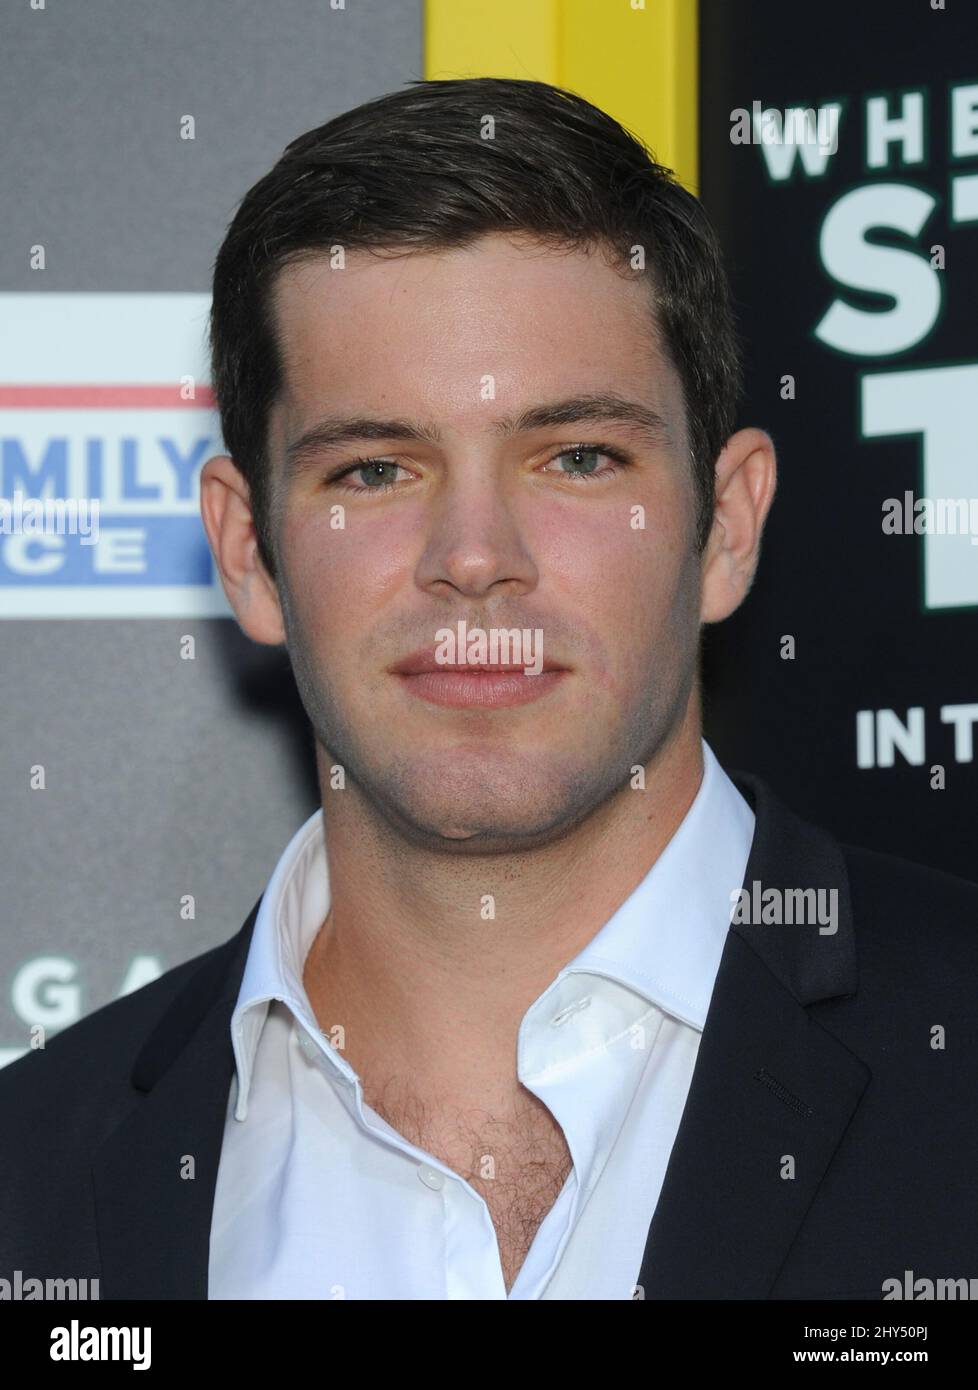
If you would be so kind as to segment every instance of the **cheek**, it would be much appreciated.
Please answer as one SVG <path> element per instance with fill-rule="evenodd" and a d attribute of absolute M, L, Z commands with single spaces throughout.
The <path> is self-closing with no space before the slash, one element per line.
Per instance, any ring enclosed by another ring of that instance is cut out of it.
<path fill-rule="evenodd" d="M 316 516 L 301 516 L 298 507 L 282 528 L 290 538 L 284 559 L 289 586 L 310 627 L 335 634 L 363 632 L 369 615 L 376 619 L 380 603 L 403 582 L 416 547 L 416 529 L 403 514 L 404 509 L 384 509 L 385 515 L 371 516 L 359 510 L 332 503 Z"/>
<path fill-rule="evenodd" d="M 593 635 L 589 679 L 617 703 L 628 705 L 649 680 L 650 663 L 660 680 L 678 664 L 679 649 L 690 629 L 688 537 L 684 529 L 686 518 L 681 498 L 662 498 L 653 506 L 644 498 L 644 514 L 633 514 L 631 499 L 606 508 L 565 507 L 556 511 L 535 528 L 534 547 L 542 582 L 559 598 L 563 619 Z"/>

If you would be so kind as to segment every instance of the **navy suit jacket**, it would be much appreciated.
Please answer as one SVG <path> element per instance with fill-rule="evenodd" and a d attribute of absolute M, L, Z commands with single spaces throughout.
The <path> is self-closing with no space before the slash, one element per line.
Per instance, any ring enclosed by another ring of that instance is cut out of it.
<path fill-rule="evenodd" d="M 978 1277 L 978 1009 L 978 885 L 886 855 L 847 846 L 794 814 L 761 778 L 732 772 L 757 817 L 744 887 L 837 890 L 838 929 L 734 921 L 728 931 L 687 1101 L 635 1281 L 646 1299 L 881 1299 L 888 1280 Z M 234 937 L 95 1012 L 0 1071 L 0 1278 L 99 1278 L 102 1299 L 207 1299 L 210 1222 L 233 1066 L 230 1026 L 258 904 Z"/>

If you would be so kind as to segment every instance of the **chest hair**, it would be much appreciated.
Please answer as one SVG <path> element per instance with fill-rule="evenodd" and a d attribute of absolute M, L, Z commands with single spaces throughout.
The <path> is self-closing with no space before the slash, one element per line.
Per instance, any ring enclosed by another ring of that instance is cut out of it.
<path fill-rule="evenodd" d="M 561 1126 L 538 1098 L 521 1085 L 514 1104 L 498 1115 L 480 1107 L 422 1101 L 400 1077 L 387 1080 L 377 1091 L 364 1090 L 364 1101 L 408 1141 L 437 1158 L 471 1186 L 485 1201 L 495 1230 L 506 1289 L 510 1290 L 538 1229 L 560 1193 L 572 1168 L 572 1160 Z"/>

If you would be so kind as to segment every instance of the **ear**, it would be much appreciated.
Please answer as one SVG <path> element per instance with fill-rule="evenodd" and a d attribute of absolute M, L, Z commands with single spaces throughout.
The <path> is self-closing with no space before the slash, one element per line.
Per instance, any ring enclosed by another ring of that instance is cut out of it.
<path fill-rule="evenodd" d="M 774 447 L 770 437 L 758 428 L 742 429 L 731 436 L 718 458 L 715 468 L 715 498 L 714 521 L 702 561 L 701 622 L 708 623 L 721 621 L 736 610 L 750 589 L 758 562 L 762 531 L 776 488 L 776 463 Z"/>
<path fill-rule="evenodd" d="M 200 497 L 202 519 L 226 595 L 244 632 L 256 642 L 272 645 L 285 643 L 285 630 L 276 587 L 259 556 L 248 484 L 229 456 L 218 455 L 208 459 L 201 472 Z"/>

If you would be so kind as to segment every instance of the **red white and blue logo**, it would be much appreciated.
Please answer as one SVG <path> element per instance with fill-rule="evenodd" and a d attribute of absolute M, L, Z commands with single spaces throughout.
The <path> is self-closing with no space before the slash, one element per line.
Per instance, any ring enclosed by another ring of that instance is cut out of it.
<path fill-rule="evenodd" d="M 228 616 L 229 611 L 199 514 L 199 475 L 202 464 L 223 447 L 206 366 L 206 324 L 210 297 L 196 294 L 62 293 L 0 293 L 0 615 L 11 618 Z"/>

